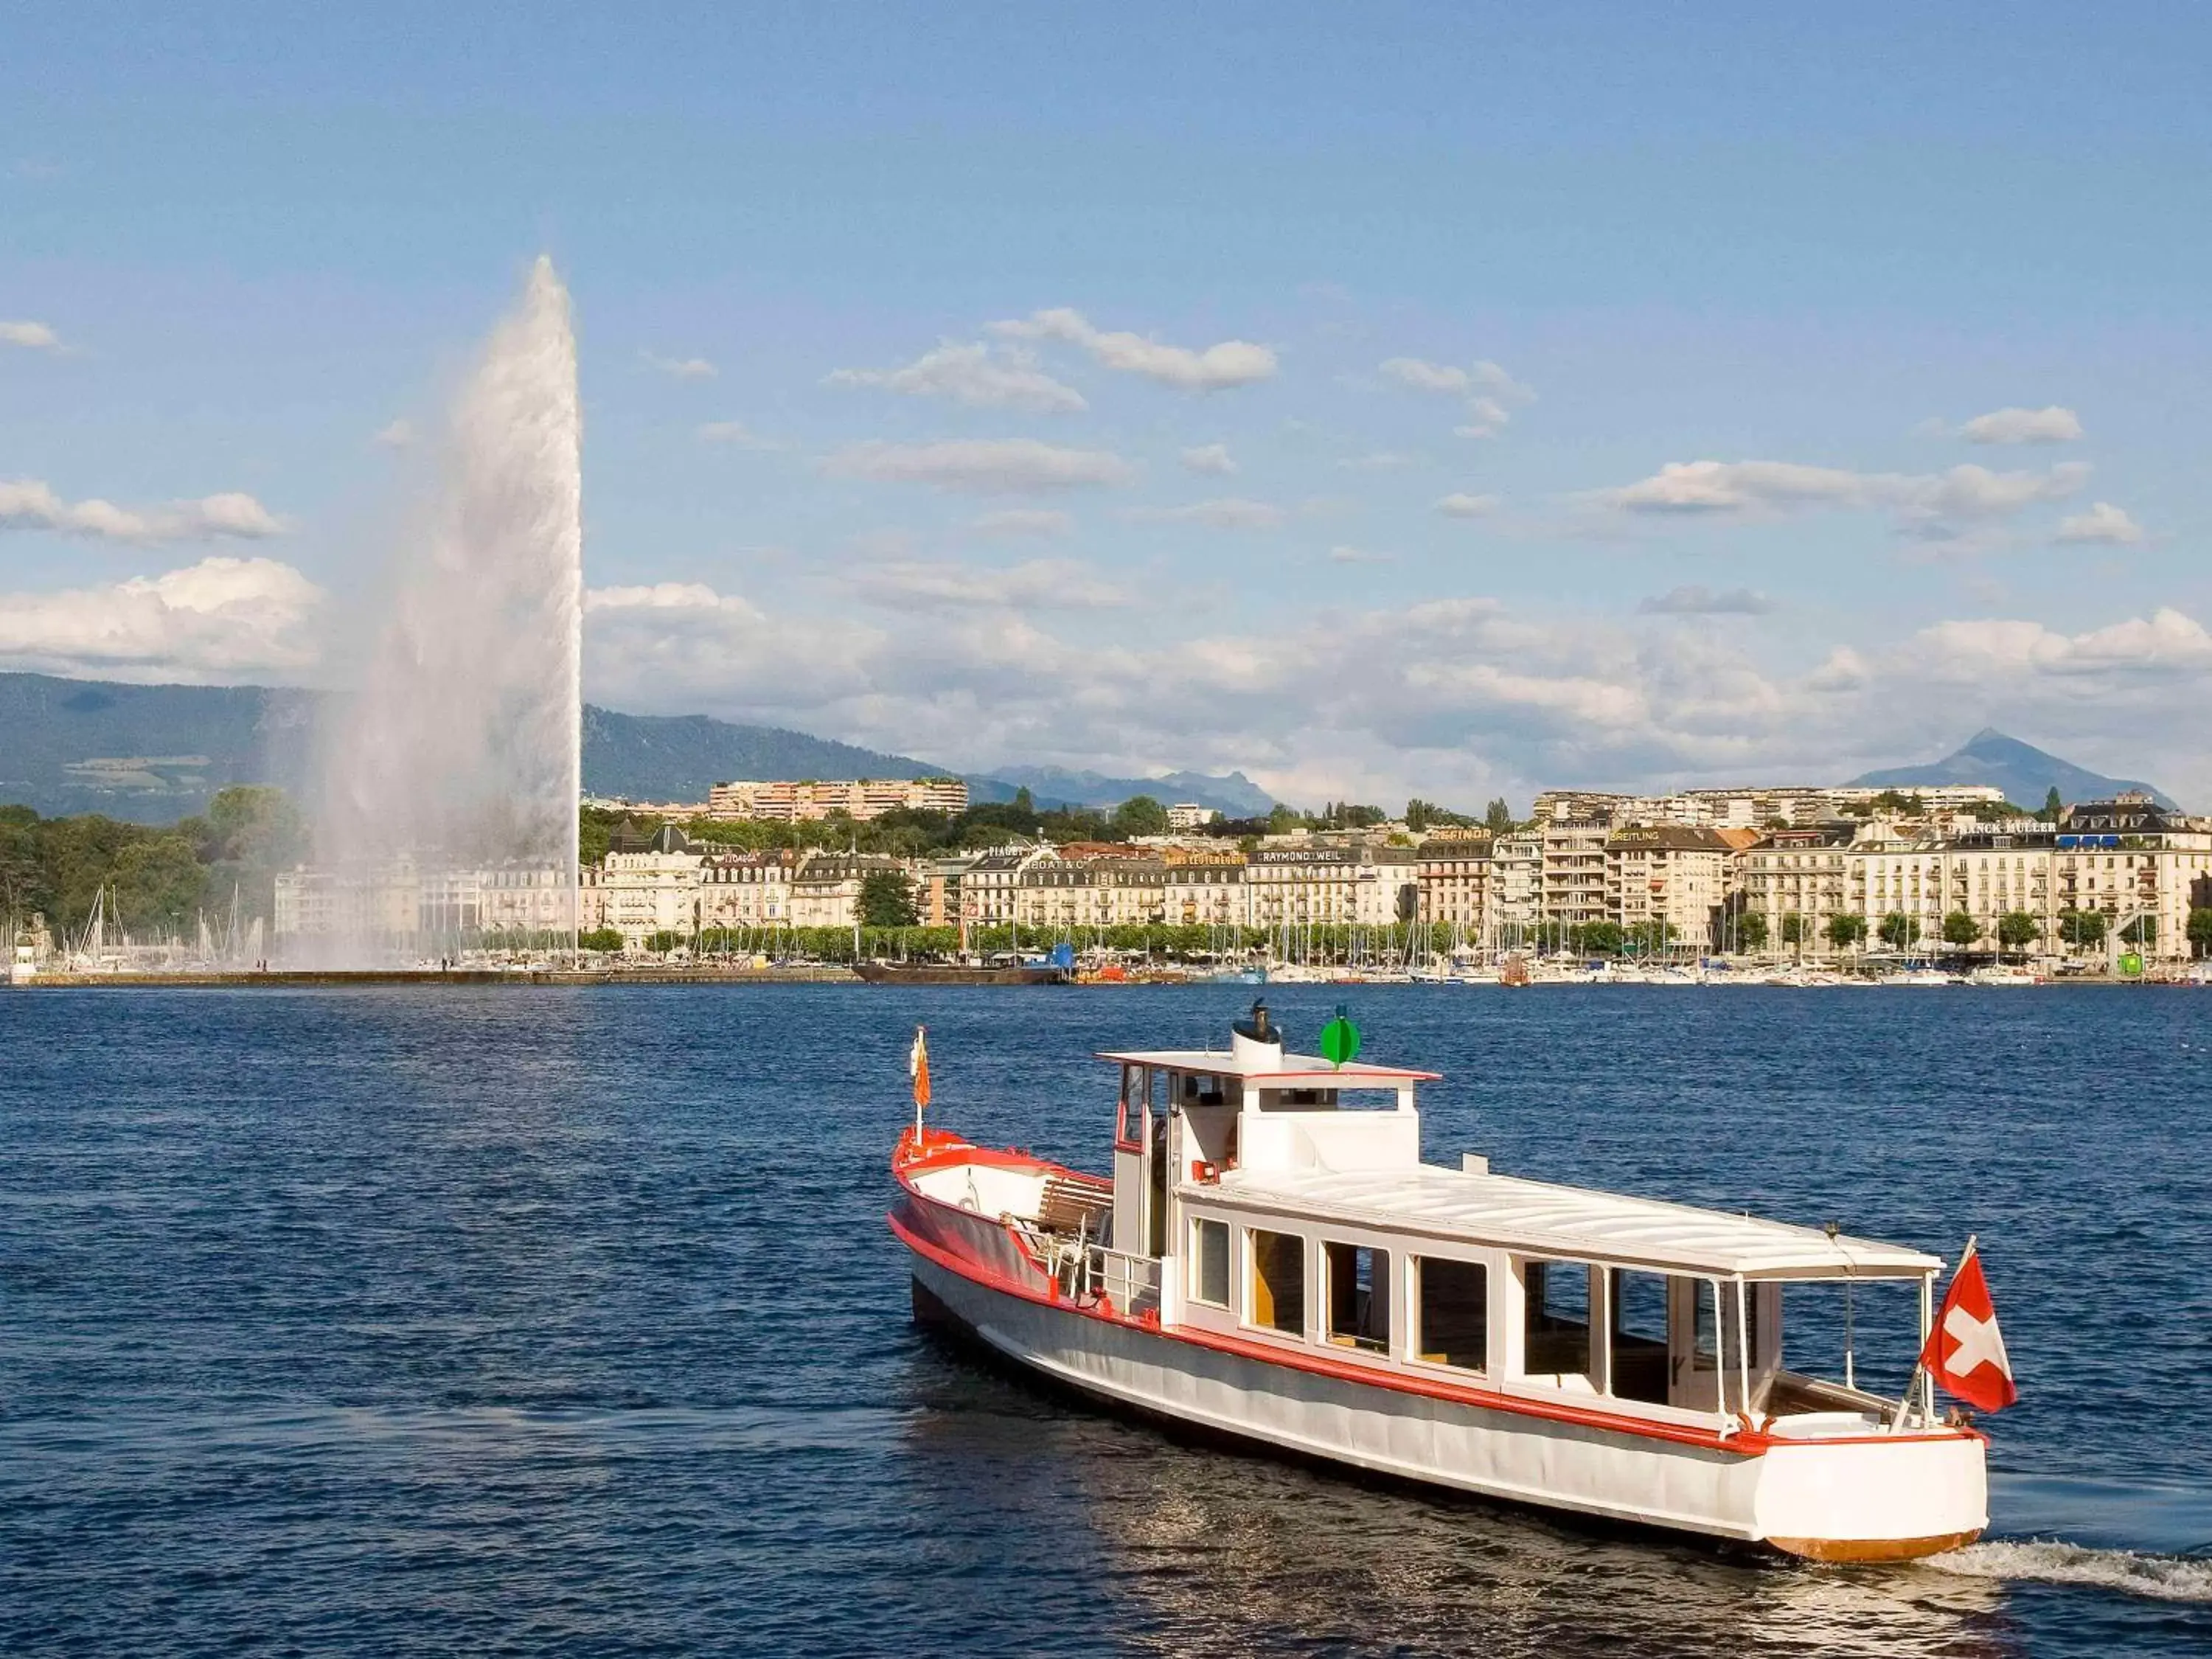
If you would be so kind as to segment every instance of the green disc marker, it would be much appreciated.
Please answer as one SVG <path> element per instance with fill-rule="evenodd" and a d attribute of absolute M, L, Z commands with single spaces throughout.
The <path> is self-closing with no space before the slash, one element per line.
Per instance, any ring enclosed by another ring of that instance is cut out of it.
<path fill-rule="evenodd" d="M 1334 1066 L 1340 1068 L 1357 1056 L 1360 1045 L 1360 1034 L 1340 1006 L 1335 1017 L 1323 1026 L 1319 1035 L 1320 1052 Z"/>

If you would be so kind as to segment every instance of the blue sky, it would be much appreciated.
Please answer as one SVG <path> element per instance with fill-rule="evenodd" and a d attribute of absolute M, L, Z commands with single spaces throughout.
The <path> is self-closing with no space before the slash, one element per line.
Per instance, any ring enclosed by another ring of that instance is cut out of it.
<path fill-rule="evenodd" d="M 2212 21 L 2189 7 L 1771 8 L 1157 7 L 379 8 L 372 17 L 83 6 L 17 8 L 0 86 L 0 664 L 140 678 L 315 680 L 322 623 L 389 544 L 451 382 L 543 248 L 574 293 L 586 410 L 589 693 L 617 708 L 757 718 L 969 766 L 1024 759 L 1133 770 L 1242 766 L 1289 798 L 1523 795 L 1540 785 L 1827 778 L 1944 751 L 1983 723 L 2211 801 L 2212 579 L 2204 562 L 2212 117 L 2200 82 Z"/>

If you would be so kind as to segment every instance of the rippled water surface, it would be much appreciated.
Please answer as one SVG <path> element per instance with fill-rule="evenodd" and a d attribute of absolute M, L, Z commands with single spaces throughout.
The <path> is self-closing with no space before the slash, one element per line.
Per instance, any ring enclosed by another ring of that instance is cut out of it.
<path fill-rule="evenodd" d="M 2188 1399 L 2212 1367 L 2212 993 L 2093 989 L 1956 993 L 1401 988 L 1351 993 L 1372 1057 L 1444 1070 L 1426 1105 L 1430 1156 L 1483 1149 L 1500 1169 L 1848 1226 L 1944 1254 L 1978 1231 L 2026 1400 L 1994 1420 L 1992 1540 L 1935 1565 L 1855 1571 L 1770 1565 L 1187 1445 L 1039 1393 L 913 1328 L 902 1256 L 881 1223 L 912 1024 L 930 1022 L 940 1122 L 1103 1168 L 1111 1093 L 1094 1048 L 1215 1042 L 1249 993 L 1230 988 L 899 992 L 841 987 L 0 994 L 0 1649 L 11 1653 L 866 1652 L 2201 1654 L 2212 1650 L 2212 1430 Z M 1281 988 L 1270 999 L 1304 1038 L 1345 992 Z"/>

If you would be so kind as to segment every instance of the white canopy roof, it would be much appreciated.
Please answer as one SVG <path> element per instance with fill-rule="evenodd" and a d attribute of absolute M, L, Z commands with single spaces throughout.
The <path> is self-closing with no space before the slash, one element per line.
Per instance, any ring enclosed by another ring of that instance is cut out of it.
<path fill-rule="evenodd" d="M 1351 1062 L 1339 1068 L 1322 1056 L 1284 1053 L 1265 1045 L 1254 1045 L 1247 1054 L 1213 1050 L 1116 1052 L 1101 1053 L 1097 1058 L 1116 1063 L 1141 1065 L 1175 1071 L 1238 1077 L 1255 1085 L 1292 1087 L 1395 1088 L 1404 1083 L 1437 1080 L 1441 1073 Z"/>
<path fill-rule="evenodd" d="M 1832 1239 L 1821 1230 L 1672 1203 L 1496 1175 L 1468 1173 L 1424 1164 L 1407 1169 L 1357 1171 L 1232 1170 L 1215 1185 L 1182 1188 L 1187 1198 L 1269 1208 L 1370 1228 L 1500 1246 L 1519 1252 L 1672 1271 L 1753 1278 L 1912 1277 L 1942 1267 L 1940 1259 L 1903 1247 L 1844 1236 Z"/>

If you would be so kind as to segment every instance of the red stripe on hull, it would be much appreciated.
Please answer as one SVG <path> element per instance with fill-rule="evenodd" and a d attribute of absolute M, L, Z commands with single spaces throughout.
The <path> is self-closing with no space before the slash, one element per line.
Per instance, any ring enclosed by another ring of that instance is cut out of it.
<path fill-rule="evenodd" d="M 1385 1372 L 1258 1342 L 1184 1328 L 1164 1328 L 1115 1314 L 1109 1306 L 1094 1306 L 1066 1299 L 1032 1261 L 1035 1285 L 1025 1283 L 951 1247 L 931 1212 L 945 1212 L 1006 1235 L 1005 1229 L 908 1188 L 901 1208 L 885 1217 L 894 1234 L 915 1253 L 988 1290 L 1148 1334 L 1162 1340 L 1208 1349 L 1389 1391 L 1414 1395 L 1485 1409 L 1747 1456 L 1759 1455 L 1778 1442 L 1753 1431 L 1724 1438 L 1711 1431 L 1554 1405 L 1395 1372 Z"/>

